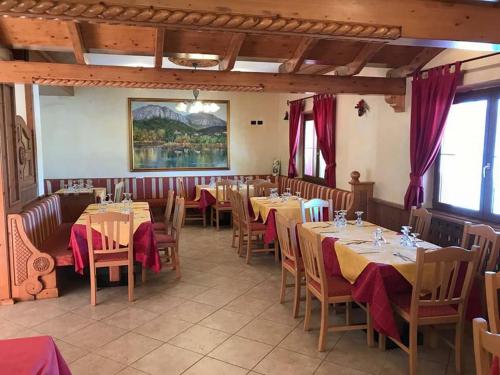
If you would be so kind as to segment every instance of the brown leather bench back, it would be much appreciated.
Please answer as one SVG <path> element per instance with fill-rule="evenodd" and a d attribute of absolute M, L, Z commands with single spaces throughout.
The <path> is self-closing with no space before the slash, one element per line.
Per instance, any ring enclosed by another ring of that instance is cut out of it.
<path fill-rule="evenodd" d="M 24 230 L 27 236 L 35 247 L 39 248 L 46 238 L 47 238 L 61 225 L 62 221 L 60 199 L 58 195 L 51 195 L 40 200 L 23 211 L 20 215 L 22 219 Z"/>

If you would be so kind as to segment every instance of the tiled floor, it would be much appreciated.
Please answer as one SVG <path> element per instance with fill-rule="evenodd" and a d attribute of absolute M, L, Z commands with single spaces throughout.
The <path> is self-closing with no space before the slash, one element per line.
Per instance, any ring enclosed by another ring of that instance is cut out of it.
<path fill-rule="evenodd" d="M 58 299 L 20 303 L 10 306 L 0 307 L 0 339 L 44 334 L 53 336 L 64 357 L 75 375 L 82 374 L 166 374 L 208 375 L 231 374 L 318 374 L 407 374 L 407 356 L 399 349 L 384 352 L 366 346 L 365 332 L 357 331 L 342 334 L 330 333 L 328 337 L 328 352 L 320 353 L 316 350 L 318 335 L 318 314 L 314 315 L 315 329 L 309 332 L 303 332 L 302 317 L 295 319 L 291 317 L 290 292 L 284 305 L 279 304 L 280 268 L 271 256 L 256 256 L 251 266 L 246 265 L 230 245 L 230 232 L 187 226 L 183 232 L 181 248 L 182 280 L 176 282 L 174 272 L 166 269 L 159 274 L 149 273 L 147 285 L 136 287 L 136 301 L 128 304 L 125 287 L 106 288 L 98 292 L 98 307 L 89 306 L 89 281 L 76 278 L 66 282 L 72 287 Z M 435 350 L 419 347 L 420 373 L 454 374 L 454 356 L 443 343 Z M 467 342 L 467 371 L 474 374 L 472 350 L 469 336 Z"/>

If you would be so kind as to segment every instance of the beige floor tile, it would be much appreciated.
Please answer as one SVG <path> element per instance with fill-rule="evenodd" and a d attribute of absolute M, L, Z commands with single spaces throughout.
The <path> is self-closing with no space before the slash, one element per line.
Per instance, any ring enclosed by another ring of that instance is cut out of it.
<path fill-rule="evenodd" d="M 65 342 L 61 340 L 56 339 L 55 342 L 59 350 L 65 361 L 69 364 L 81 358 L 89 353 L 88 350 Z"/>
<path fill-rule="evenodd" d="M 126 333 L 127 331 L 121 328 L 99 322 L 96 322 L 64 338 L 64 341 L 76 346 L 88 349 L 89 350 L 102 346 L 116 339 Z"/>
<path fill-rule="evenodd" d="M 208 287 L 194 284 L 187 282 L 179 281 L 170 285 L 169 285 L 165 289 L 163 293 L 167 294 L 188 299 L 193 299 L 193 298 L 209 289 Z M 186 276 L 185 280 L 189 280 Z"/>
<path fill-rule="evenodd" d="M 313 374 L 314 372 L 321 362 L 321 359 L 316 359 L 294 352 L 279 348 L 276 348 L 263 359 L 255 368 L 257 372 L 268 375 L 302 375 Z"/>
<path fill-rule="evenodd" d="M 121 370 L 125 367 L 124 365 L 101 356 L 91 353 L 83 357 L 70 364 L 70 369 L 73 375 L 110 375 L 115 374 Z"/>
<path fill-rule="evenodd" d="M 186 301 L 185 299 L 179 297 L 162 294 L 155 294 L 145 298 L 136 301 L 133 306 L 139 308 L 152 312 L 160 314 L 163 313 L 180 305 Z"/>
<path fill-rule="evenodd" d="M 265 281 L 249 290 L 246 294 L 247 296 L 259 299 L 269 300 L 270 301 L 275 302 L 279 301 L 279 291 L 280 291 L 278 283 L 270 283 Z"/>
<path fill-rule="evenodd" d="M 224 307 L 225 309 L 246 314 L 248 315 L 257 316 L 270 307 L 274 303 L 266 300 L 258 299 L 254 298 L 247 295 L 242 295 L 229 303 Z"/>
<path fill-rule="evenodd" d="M 168 316 L 162 315 L 136 328 L 134 331 L 143 335 L 159 340 L 166 342 L 192 326 L 192 323 L 185 321 L 177 319 L 171 318 Z"/>
<path fill-rule="evenodd" d="M 129 366 L 130 367 L 127 367 L 121 371 L 116 374 L 118 375 L 147 375 L 146 373 L 139 370 L 133 368 Z"/>
<path fill-rule="evenodd" d="M 170 344 L 177 346 L 202 354 L 207 354 L 231 336 L 230 335 L 218 330 L 216 330 L 198 325 L 195 325 L 181 333 L 169 341 Z"/>
<path fill-rule="evenodd" d="M 0 318 L 8 320 L 24 327 L 31 328 L 44 322 L 66 313 L 68 311 L 54 304 L 42 303 L 45 301 L 32 301 L 28 302 L 23 302 L 15 304 L 11 306 L 2 306 L 0 310 Z"/>
<path fill-rule="evenodd" d="M 215 312 L 218 308 L 213 306 L 197 302 L 191 301 L 187 301 L 171 309 L 164 313 L 163 316 L 175 319 L 179 319 L 187 321 L 193 323 L 197 323 L 208 316 Z"/>
<path fill-rule="evenodd" d="M 325 361 L 320 366 L 315 373 L 315 375 L 329 375 L 333 374 L 338 375 L 368 375 L 368 373 L 353 369 L 345 367 L 343 367 L 333 363 Z"/>
<path fill-rule="evenodd" d="M 333 348 L 342 335 L 339 333 L 329 332 L 327 336 L 326 349 L 328 351 L 320 352 L 318 350 L 319 330 L 304 331 L 302 323 L 300 325 L 293 330 L 279 345 L 279 347 L 293 351 L 315 358 L 325 358 L 329 350 Z"/>
<path fill-rule="evenodd" d="M 91 324 L 95 322 L 95 321 L 76 314 L 69 311 L 68 313 L 58 316 L 43 323 L 34 327 L 35 330 L 45 335 L 52 336 L 56 338 L 62 338 Z"/>
<path fill-rule="evenodd" d="M 184 371 L 184 375 L 242 375 L 247 374 L 247 370 L 240 367 L 229 364 L 209 357 L 204 357 L 185 372 Z"/>
<path fill-rule="evenodd" d="M 122 302 L 107 301 L 103 301 L 95 306 L 90 305 L 90 303 L 84 306 L 79 307 L 71 310 L 76 314 L 92 319 L 97 320 L 101 320 L 106 318 L 116 313 L 129 307 L 129 304 Z"/>
<path fill-rule="evenodd" d="M 95 350 L 95 353 L 118 362 L 129 365 L 163 344 L 161 341 L 130 332 L 107 344 Z"/>
<path fill-rule="evenodd" d="M 203 303 L 217 307 L 222 307 L 242 294 L 238 292 L 212 288 L 191 299 L 197 302 Z"/>
<path fill-rule="evenodd" d="M 22 332 L 26 330 L 26 328 L 22 326 L 6 320 L 0 320 L 0 339 L 8 339 L 20 337 L 22 337 L 18 335 L 22 334 Z"/>
<path fill-rule="evenodd" d="M 293 327 L 278 323 L 266 320 L 262 318 L 256 318 L 236 333 L 236 335 L 275 346 L 279 344 L 293 329 Z"/>
<path fill-rule="evenodd" d="M 395 349 L 386 352 L 384 363 L 380 367 L 380 373 L 391 375 L 408 374 L 408 355 L 399 349 Z M 418 358 L 417 373 L 423 375 L 427 374 L 442 375 L 446 373 L 447 361 L 439 362 L 424 359 L 423 357 Z M 453 366 L 453 360 L 449 362 Z M 360 366 L 348 366 L 351 367 L 362 367 Z M 366 370 L 367 372 L 371 371 Z"/>
<path fill-rule="evenodd" d="M 180 374 L 190 367 L 202 358 L 202 355 L 180 348 L 165 343 L 164 345 L 150 353 L 131 365 L 132 367 L 153 375 L 175 375 Z"/>
<path fill-rule="evenodd" d="M 103 320 L 103 322 L 125 329 L 130 330 L 151 321 L 159 315 L 157 313 L 153 313 L 145 310 L 132 307 L 130 307 L 114 314 Z"/>
<path fill-rule="evenodd" d="M 254 317 L 247 315 L 223 309 L 217 311 L 211 315 L 200 322 L 199 324 L 207 327 L 215 329 L 220 330 L 227 333 L 234 334 L 245 325 L 250 322 Z"/>
<path fill-rule="evenodd" d="M 260 317 L 269 320 L 279 323 L 289 325 L 295 327 L 302 322 L 302 318 L 293 318 L 292 312 L 292 308 L 291 304 L 284 303 L 284 304 L 276 303 L 270 306 L 270 307 L 260 314 Z"/>
<path fill-rule="evenodd" d="M 273 347 L 272 346 L 243 338 L 233 336 L 226 341 L 209 354 L 210 357 L 242 367 L 247 369 L 251 369 L 271 351 Z"/>

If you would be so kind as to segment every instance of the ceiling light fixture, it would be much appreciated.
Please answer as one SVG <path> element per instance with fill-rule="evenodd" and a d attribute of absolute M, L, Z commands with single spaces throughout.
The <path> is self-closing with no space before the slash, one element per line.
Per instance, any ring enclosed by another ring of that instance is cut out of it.
<path fill-rule="evenodd" d="M 220 108 L 215 102 L 209 103 L 204 103 L 198 100 L 198 97 L 201 91 L 195 88 L 192 92 L 193 94 L 194 100 L 187 102 L 181 102 L 176 105 L 176 110 L 180 112 L 193 113 L 213 113 L 217 112 Z M 196 72 L 198 64 L 193 62 L 193 67 Z"/>

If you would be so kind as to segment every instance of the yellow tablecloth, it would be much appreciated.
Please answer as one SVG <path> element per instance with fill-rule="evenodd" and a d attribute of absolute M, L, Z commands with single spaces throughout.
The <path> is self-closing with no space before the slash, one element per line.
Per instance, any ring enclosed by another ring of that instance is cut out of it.
<path fill-rule="evenodd" d="M 256 219 L 260 216 L 265 223 L 269 214 L 272 209 L 276 209 L 278 213 L 283 215 L 290 219 L 294 219 L 298 222 L 302 221 L 301 217 L 300 200 L 295 197 L 291 197 L 288 201 L 274 201 L 268 198 L 264 197 L 251 197 L 250 199 L 253 211 L 255 215 Z"/>
<path fill-rule="evenodd" d="M 133 221 L 134 221 L 133 230 L 135 232 L 141 224 L 151 221 L 149 206 L 148 202 L 132 202 L 132 211 L 134 216 Z M 100 212 L 99 204 L 90 204 L 78 219 L 75 224 L 79 224 L 86 225 L 86 219 L 88 214 L 96 214 Z M 126 246 L 129 241 L 127 230 L 127 225 L 124 223 L 120 223 L 120 233 L 119 244 Z M 106 205 L 106 212 L 117 212 L 124 213 L 123 210 L 124 205 L 121 203 L 114 203 Z M 100 226 L 93 224 L 92 228 L 100 233 Z"/>
<path fill-rule="evenodd" d="M 216 194 L 216 187 L 210 187 L 210 185 L 196 185 L 195 188 L 196 193 L 195 197 L 195 201 L 199 201 L 201 197 L 201 191 L 204 190 L 208 192 L 215 198 Z M 246 194 L 247 190 L 247 186 L 245 185 L 240 185 L 240 190 L 239 190 L 242 194 Z M 223 200 L 223 195 L 222 197 L 223 192 L 222 188 L 219 188 L 219 201 Z M 250 195 L 253 195 L 254 187 L 252 184 L 249 189 L 250 191 Z M 234 184 L 231 189 L 236 190 L 236 186 Z"/>
<path fill-rule="evenodd" d="M 75 190 L 69 189 L 60 189 L 55 192 L 55 194 L 67 195 L 68 194 L 91 194 L 93 193 L 96 197 L 100 197 L 103 200 L 106 196 L 106 188 L 98 187 L 94 187 L 96 188 L 87 188 Z"/>
<path fill-rule="evenodd" d="M 415 280 L 416 272 L 416 249 L 403 247 L 400 243 L 401 235 L 389 230 L 384 229 L 383 236 L 387 242 L 379 247 L 373 244 L 374 236 L 374 232 L 377 226 L 366 221 L 362 227 L 357 226 L 352 222 L 345 228 L 339 231 L 331 222 L 324 222 L 320 223 L 304 223 L 303 227 L 314 232 L 322 237 L 334 237 L 339 239 L 335 242 L 335 249 L 337 257 L 342 274 L 349 282 L 354 283 L 369 263 L 382 263 L 392 265 L 407 280 L 413 284 Z M 426 280 L 432 279 L 433 267 L 426 267 L 424 270 L 424 289 L 430 289 L 432 285 L 426 285 Z M 427 242 L 421 241 L 417 246 L 429 249 L 436 249 L 440 247 Z M 398 253 L 412 260 L 405 260 L 394 254 Z M 355 243 L 355 241 L 369 241 L 364 243 Z"/>

